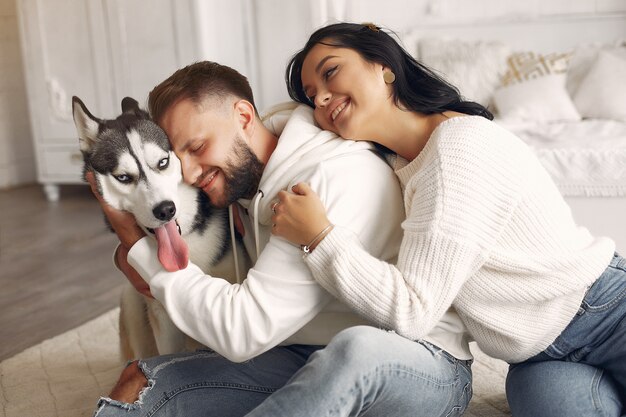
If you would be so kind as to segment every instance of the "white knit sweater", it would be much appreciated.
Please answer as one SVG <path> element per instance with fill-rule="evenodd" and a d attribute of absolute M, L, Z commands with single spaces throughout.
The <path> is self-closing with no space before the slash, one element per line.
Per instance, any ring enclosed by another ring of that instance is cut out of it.
<path fill-rule="evenodd" d="M 448 308 L 453 305 L 482 350 L 492 356 L 513 363 L 532 357 L 548 347 L 574 317 L 587 289 L 607 267 L 615 249 L 613 241 L 607 238 L 593 238 L 585 228 L 576 226 L 570 210 L 551 179 L 527 146 L 513 134 L 481 116 L 453 117 L 439 125 L 418 157 L 409 163 L 405 160 L 396 161 L 396 173 L 403 187 L 407 220 L 403 223 L 404 235 L 397 266 L 382 262 L 367 253 L 352 232 L 337 226 L 306 259 L 316 279 L 324 288 L 362 314 L 410 339 L 418 339 L 426 335 Z"/>

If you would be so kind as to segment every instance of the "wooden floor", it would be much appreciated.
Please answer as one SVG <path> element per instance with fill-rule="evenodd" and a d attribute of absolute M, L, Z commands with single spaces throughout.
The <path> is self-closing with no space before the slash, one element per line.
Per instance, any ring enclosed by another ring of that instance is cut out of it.
<path fill-rule="evenodd" d="M 57 203 L 48 203 L 40 186 L 34 185 L 0 192 L 0 361 L 26 348 L 81 324 L 117 306 L 125 278 L 113 266 L 111 258 L 117 239 L 104 225 L 103 216 L 97 203 L 87 186 L 61 186 L 61 200 Z"/>

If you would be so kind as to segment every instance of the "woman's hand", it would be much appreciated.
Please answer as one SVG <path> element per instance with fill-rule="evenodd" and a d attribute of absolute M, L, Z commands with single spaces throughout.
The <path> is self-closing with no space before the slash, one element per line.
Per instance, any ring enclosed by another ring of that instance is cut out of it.
<path fill-rule="evenodd" d="M 91 187 L 92 192 L 98 200 L 107 219 L 120 240 L 121 244 L 128 250 L 139 240 L 146 235 L 145 234 L 142 229 L 138 226 L 132 214 L 128 212 L 115 209 L 105 202 L 98 190 L 93 172 L 87 172 L 85 177 Z"/>
<path fill-rule="evenodd" d="M 276 201 L 272 203 L 272 224 L 273 222 L 272 234 L 282 237 L 297 245 L 307 245 L 321 233 L 330 223 L 327 217 L 325 208 L 316 193 L 306 183 L 298 183 L 292 187 L 293 193 L 282 191 L 278 193 Z"/>

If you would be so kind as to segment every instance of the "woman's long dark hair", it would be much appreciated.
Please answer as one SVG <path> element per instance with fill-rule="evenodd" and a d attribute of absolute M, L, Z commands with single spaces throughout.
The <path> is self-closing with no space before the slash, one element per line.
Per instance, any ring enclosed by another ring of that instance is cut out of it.
<path fill-rule="evenodd" d="M 353 49 L 367 61 L 381 64 L 395 73 L 395 80 L 393 84 L 393 97 L 395 104 L 405 109 L 425 114 L 432 114 L 447 111 L 455 111 L 470 115 L 480 115 L 492 121 L 493 117 L 491 112 L 478 103 L 464 100 L 457 89 L 411 56 L 389 34 L 372 24 L 337 23 L 323 27 L 314 32 L 302 50 L 292 57 L 287 67 L 285 76 L 289 94 L 293 100 L 315 107 L 305 93 L 302 85 L 301 76 L 303 62 L 310 50 L 317 44 Z"/>

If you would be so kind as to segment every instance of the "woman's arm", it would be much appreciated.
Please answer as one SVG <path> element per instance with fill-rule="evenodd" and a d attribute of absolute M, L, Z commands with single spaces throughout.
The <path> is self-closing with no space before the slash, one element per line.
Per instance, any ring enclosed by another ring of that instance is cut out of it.
<path fill-rule="evenodd" d="M 326 210 L 318 196 L 307 183 L 300 182 L 291 188 L 293 194 L 282 190 L 277 194 L 277 198 L 272 207 L 273 214 L 272 219 L 272 234 L 279 236 L 293 243 L 301 246 L 310 244 L 310 250 L 314 249 L 324 238 L 332 226 L 326 214 Z"/>
<path fill-rule="evenodd" d="M 354 234 L 345 228 L 338 226 L 317 243 L 316 247 L 305 259 L 318 282 L 329 292 L 345 302 L 362 315 L 387 328 L 392 328 L 405 337 L 417 339 L 426 335 L 450 306 L 465 281 L 473 272 L 481 261 L 478 247 L 454 240 L 435 232 L 421 234 L 414 226 L 414 218 L 421 214 L 413 211 L 403 225 L 404 235 L 397 266 L 378 260 L 367 252 Z M 330 223 L 320 199 L 307 184 L 300 183 L 293 187 L 293 194 L 283 192 L 279 196 L 272 221 L 276 225 L 272 232 L 297 244 L 306 244 Z"/>
<path fill-rule="evenodd" d="M 392 329 L 403 336 L 415 340 L 426 336 L 448 309 L 466 281 L 480 266 L 483 260 L 479 249 L 436 234 L 418 236 L 406 231 L 397 265 L 381 261 L 369 254 L 351 232 L 341 227 L 336 227 L 305 260 L 315 278 L 326 290 L 349 305 L 359 313 L 386 328 Z"/>

